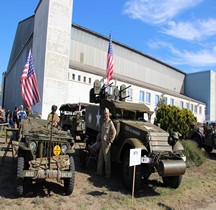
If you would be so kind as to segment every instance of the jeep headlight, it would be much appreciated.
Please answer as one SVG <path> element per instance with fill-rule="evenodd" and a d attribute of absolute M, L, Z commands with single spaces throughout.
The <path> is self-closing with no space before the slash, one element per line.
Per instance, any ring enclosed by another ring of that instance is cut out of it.
<path fill-rule="evenodd" d="M 61 149 L 62 153 L 66 153 L 67 149 L 68 149 L 67 145 L 62 145 Z"/>
<path fill-rule="evenodd" d="M 31 142 L 29 145 L 30 149 L 34 151 L 35 150 L 37 145 L 36 144 L 35 142 Z"/>

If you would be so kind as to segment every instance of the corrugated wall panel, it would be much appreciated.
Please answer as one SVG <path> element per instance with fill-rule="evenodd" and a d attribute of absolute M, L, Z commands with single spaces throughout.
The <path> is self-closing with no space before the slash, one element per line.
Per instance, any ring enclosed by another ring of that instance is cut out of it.
<path fill-rule="evenodd" d="M 184 90 L 183 86 L 185 74 L 175 70 L 154 60 L 147 57 L 142 54 L 133 51 L 114 42 L 113 44 L 114 64 L 114 74 L 118 74 L 127 77 L 135 79 L 171 90 L 175 91 L 182 94 Z M 73 62 L 73 61 L 80 62 L 80 54 L 82 53 L 84 57 L 84 64 L 95 67 L 101 69 L 106 69 L 107 55 L 108 45 L 108 41 L 104 38 L 72 27 L 71 49 L 70 61 Z"/>

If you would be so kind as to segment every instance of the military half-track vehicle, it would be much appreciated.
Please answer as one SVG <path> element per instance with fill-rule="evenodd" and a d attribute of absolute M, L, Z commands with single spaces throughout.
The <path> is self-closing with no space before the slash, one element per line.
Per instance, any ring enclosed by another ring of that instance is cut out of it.
<path fill-rule="evenodd" d="M 113 90 L 113 95 L 108 94 L 104 85 L 101 87 L 100 83 L 97 79 L 94 83 L 94 87 L 90 91 L 90 102 L 99 103 L 94 105 L 90 105 L 86 107 L 86 132 L 87 144 L 94 142 L 102 124 L 104 109 L 105 107 L 109 109 L 111 113 L 111 117 L 117 132 L 116 137 L 111 147 L 111 160 L 121 164 L 123 182 L 126 187 L 131 190 L 132 188 L 133 172 L 133 168 L 129 166 L 129 157 L 130 149 L 137 148 L 141 148 L 141 157 L 142 163 L 137 168 L 135 178 L 135 191 L 139 190 L 141 186 L 141 180 L 146 179 L 153 173 L 157 171 L 162 178 L 165 185 L 172 188 L 178 188 L 182 180 L 182 176 L 186 170 L 185 158 L 182 152 L 184 148 L 178 140 L 170 135 L 159 127 L 149 122 L 152 114 L 153 114 L 145 104 L 125 102 L 127 86 L 122 85 L 119 91 L 117 87 Z"/>
<path fill-rule="evenodd" d="M 19 145 L 18 151 L 17 174 L 17 192 L 18 196 L 22 196 L 24 192 L 24 187 L 27 180 L 36 181 L 40 180 L 44 180 L 47 178 L 55 179 L 60 182 L 64 182 L 64 188 L 66 195 L 69 195 L 73 192 L 75 176 L 75 166 L 73 156 L 72 156 L 75 151 L 75 147 L 74 140 L 69 133 L 60 130 L 51 126 L 47 126 L 49 121 L 40 119 L 27 118 L 21 121 L 19 129 L 19 135 L 18 139 Z"/>
<path fill-rule="evenodd" d="M 72 103 L 62 104 L 60 108 L 59 107 L 60 113 L 60 122 L 61 128 L 65 131 L 70 130 L 73 137 L 76 141 L 76 137 L 79 136 L 82 141 L 85 135 L 85 108 L 88 104 L 79 102 L 81 103 Z"/>
<path fill-rule="evenodd" d="M 214 150 L 212 149 L 216 149 L 216 122 L 213 122 L 208 125 L 200 123 L 194 122 L 196 123 L 191 123 L 188 136 L 188 139 L 191 139 L 195 141 L 200 148 L 204 148 L 207 153 L 210 153 Z"/>

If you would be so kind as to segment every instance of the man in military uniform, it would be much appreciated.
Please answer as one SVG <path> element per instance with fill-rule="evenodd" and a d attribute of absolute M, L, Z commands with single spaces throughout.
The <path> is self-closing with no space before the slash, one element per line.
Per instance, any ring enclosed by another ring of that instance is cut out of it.
<path fill-rule="evenodd" d="M 4 111 L 0 105 L 0 123 L 4 123 Z"/>
<path fill-rule="evenodd" d="M 51 125 L 53 122 L 53 127 L 58 127 L 60 120 L 56 112 L 57 110 L 57 106 L 56 105 L 52 105 L 51 110 L 51 114 L 50 112 L 47 119 L 48 121 L 48 125 Z"/>
<path fill-rule="evenodd" d="M 103 171 L 103 166 L 105 161 L 105 176 L 106 178 L 110 178 L 111 174 L 111 144 L 114 140 L 116 135 L 116 130 L 112 121 L 110 118 L 110 113 L 108 109 L 106 108 L 105 107 L 104 114 L 105 118 L 101 128 L 101 146 L 98 159 L 97 171 L 97 175 L 102 175 Z"/>

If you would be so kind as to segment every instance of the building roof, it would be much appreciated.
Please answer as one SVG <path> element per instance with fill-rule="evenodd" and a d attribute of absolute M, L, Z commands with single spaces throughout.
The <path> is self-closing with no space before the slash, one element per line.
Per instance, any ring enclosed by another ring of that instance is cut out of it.
<path fill-rule="evenodd" d="M 25 47 L 27 43 L 31 38 L 33 34 L 34 30 L 34 17 L 35 17 L 34 15 L 18 23 L 18 25 L 14 41 L 10 56 L 9 62 L 8 64 L 7 71 L 9 71 L 18 57 L 19 57 L 19 55 L 22 51 L 24 47 Z"/>

